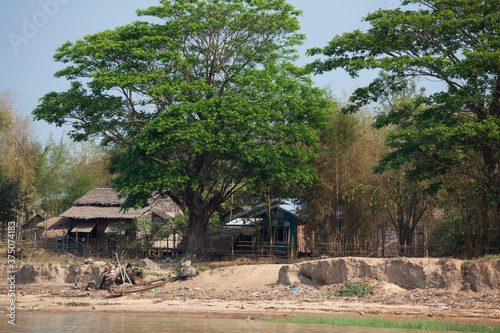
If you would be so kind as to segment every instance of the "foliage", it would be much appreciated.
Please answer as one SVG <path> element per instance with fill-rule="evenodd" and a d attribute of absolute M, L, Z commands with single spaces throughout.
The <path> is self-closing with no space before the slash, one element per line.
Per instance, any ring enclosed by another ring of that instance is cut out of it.
<path fill-rule="evenodd" d="M 108 170 L 109 160 L 108 152 L 102 148 L 91 142 L 81 143 L 69 142 L 62 139 L 56 143 L 51 136 L 40 159 L 37 169 L 36 184 L 36 188 L 38 200 L 38 208 L 50 215 L 56 216 L 71 207 L 73 203 L 83 195 L 92 189 L 98 187 L 107 187 L 111 186 L 111 176 Z"/>
<path fill-rule="evenodd" d="M 113 226 L 111 230 L 105 233 L 107 243 L 111 248 L 115 248 L 124 244 L 126 244 L 128 237 L 133 235 L 135 236 L 137 232 L 137 228 L 135 223 L 130 223 L 122 221 L 113 222 Z M 133 249 L 128 249 L 132 252 L 137 252 Z M 135 263 L 139 265 L 143 263 Z"/>
<path fill-rule="evenodd" d="M 301 14 L 283 0 L 263 1 L 237 0 L 161 0 L 161 5 L 138 11 L 138 15 L 155 17 L 151 22 L 142 21 L 87 36 L 73 43 L 67 42 L 58 49 L 54 59 L 70 65 L 55 74 L 72 82 L 70 90 L 60 93 L 52 92 L 45 95 L 34 112 L 35 117 L 59 125 L 70 123 L 74 127 L 70 134 L 75 140 L 84 140 L 98 135 L 124 148 L 117 170 L 121 172 L 113 185 L 127 195 L 126 205 L 135 207 L 145 205 L 151 195 L 167 191 L 189 209 L 188 241 L 190 252 L 199 253 L 210 216 L 235 192 L 247 185 L 265 179 L 286 179 L 301 185 L 314 180 L 313 170 L 306 162 L 316 156 L 317 128 L 323 125 L 324 96 L 322 90 L 313 87 L 306 69 L 295 67 L 291 62 L 296 56 L 295 46 L 303 42 L 304 36 L 297 34 L 299 27 L 297 16 Z"/>
<path fill-rule="evenodd" d="M 17 215 L 17 211 L 20 207 L 17 198 L 19 190 L 19 183 L 15 179 L 9 178 L 6 175 L 2 174 L 0 169 L 0 220 L 2 227 L 6 226 L 8 222 L 16 220 Z"/>
<path fill-rule="evenodd" d="M 148 219 L 144 217 L 140 217 L 134 220 L 137 230 L 137 238 L 136 242 L 140 243 L 144 249 L 148 249 L 152 247 L 154 242 L 165 238 L 172 232 L 170 226 L 170 221 L 156 221 Z"/>
<path fill-rule="evenodd" d="M 173 228 L 172 219 L 161 221 L 151 220 L 143 216 L 141 216 L 134 219 L 132 223 L 122 221 L 114 223 L 113 229 L 105 234 L 107 234 L 108 243 L 112 246 L 124 245 L 130 237 L 135 240 L 128 245 L 127 248 L 130 255 L 136 255 L 140 252 L 148 250 L 153 246 L 154 242 L 165 238 L 173 232 Z"/>
<path fill-rule="evenodd" d="M 154 272 L 145 272 L 144 275 L 159 276 L 165 276 L 165 274 L 164 273 Z"/>
<path fill-rule="evenodd" d="M 340 317 L 315 317 L 289 316 L 285 318 L 271 318 L 267 317 L 263 320 L 274 322 L 285 323 L 312 324 L 319 324 L 339 326 L 352 326 L 376 328 L 381 328 L 410 329 L 432 331 L 451 331 L 474 332 L 500 332 L 499 327 L 495 325 L 481 324 L 468 324 L 453 322 L 438 320 L 398 320 L 382 318 L 377 316 L 357 318 L 338 316 Z"/>
<path fill-rule="evenodd" d="M 380 196 L 381 176 L 372 174 L 372 169 L 376 164 L 379 157 L 385 151 L 384 142 L 384 130 L 376 130 L 372 128 L 373 118 L 368 112 L 362 112 L 356 115 L 344 114 L 339 111 L 342 105 L 339 101 L 332 99 L 329 114 L 329 126 L 321 131 L 320 141 L 323 149 L 319 157 L 313 164 L 318 171 L 319 181 L 301 191 L 301 200 L 305 203 L 304 207 L 300 212 L 301 219 L 311 225 L 315 233 L 315 242 L 331 242 L 339 244 L 369 244 L 378 249 L 379 231 L 385 225 L 386 215 Z"/>
<path fill-rule="evenodd" d="M 127 254 L 132 257 L 137 257 L 138 254 L 151 249 L 155 241 L 161 240 L 168 237 L 173 231 L 173 219 L 162 221 L 151 220 L 143 216 L 141 216 L 134 219 L 132 223 L 121 221 L 113 223 L 113 229 L 106 233 L 107 243 L 111 247 L 127 246 Z M 131 242 L 128 240 L 134 240 Z"/>
<path fill-rule="evenodd" d="M 387 215 L 397 234 L 399 245 L 412 245 L 414 236 L 419 222 L 420 222 L 429 207 L 427 196 L 422 185 L 415 181 L 407 181 L 400 170 L 388 170 L 382 176 L 383 180 L 381 188 L 382 195 L 381 195 Z"/>
<path fill-rule="evenodd" d="M 169 220 L 169 232 L 175 232 L 179 237 L 179 239 L 186 237 L 188 228 L 188 219 L 189 213 L 187 207 L 183 214 L 178 214 Z M 222 222 L 220 216 L 218 212 L 214 212 L 209 220 L 208 227 L 210 229 L 215 229 L 220 227 Z"/>
<path fill-rule="evenodd" d="M 491 255 L 486 255 L 485 258 L 488 259 L 500 259 L 500 255 L 498 254 L 489 254 Z"/>
<path fill-rule="evenodd" d="M 202 272 L 207 270 L 211 270 L 211 268 L 209 266 L 202 264 L 195 266 L 196 272 L 197 276 L 198 275 Z"/>
<path fill-rule="evenodd" d="M 109 186 L 111 177 L 107 172 L 106 153 L 101 149 L 89 143 L 82 145 L 69 144 L 63 141 L 56 143 L 51 139 L 43 151 L 39 142 L 35 139 L 33 122 L 27 117 L 18 115 L 14 98 L 10 92 L 2 92 L 0 96 L 0 152 L 3 158 L 0 162 L 0 195 L 3 199 L 0 204 L 1 208 L 2 222 L 11 221 L 26 222 L 34 213 L 42 211 L 50 215 L 57 215 L 71 206 L 73 202 L 95 186 Z"/>
<path fill-rule="evenodd" d="M 430 252 L 432 256 L 454 256 L 462 258 L 476 258 L 488 253 L 488 249 L 500 246 L 499 234 L 496 230 L 496 217 L 495 210 L 492 210 L 484 192 L 474 191 L 474 181 L 463 176 L 441 177 L 444 184 L 448 190 L 439 192 L 435 199 L 436 206 L 439 207 L 439 217 L 435 221 L 430 239 Z"/>
<path fill-rule="evenodd" d="M 0 155 L 2 158 L 0 161 L 0 195 L 1 199 L 0 208 L 2 231 L 5 224 L 10 221 L 15 221 L 20 224 L 26 222 L 33 211 L 35 198 L 34 186 L 37 163 L 39 158 L 40 150 L 39 143 L 35 140 L 33 123 L 29 118 L 18 114 L 16 107 L 14 96 L 8 91 L 0 92 Z"/>
<path fill-rule="evenodd" d="M 77 302 L 75 301 L 71 300 L 65 305 L 73 307 L 76 306 L 89 306 L 92 304 L 88 302 Z"/>
<path fill-rule="evenodd" d="M 464 274 L 464 276 L 468 274 L 469 273 L 469 269 L 470 263 L 468 260 L 464 260 L 466 261 L 462 262 L 461 267 L 461 272 L 463 276 Z"/>
<path fill-rule="evenodd" d="M 378 197 L 379 196 L 384 205 L 387 216 L 397 234 L 399 245 L 412 245 L 414 236 L 418 225 L 424 217 L 429 207 L 428 195 L 426 191 L 425 183 L 420 181 L 403 176 L 409 168 L 406 164 L 394 169 L 381 167 L 380 165 L 374 170 L 383 176 Z M 382 120 L 390 114 L 398 112 L 405 112 L 414 116 L 422 111 L 418 108 L 413 108 L 412 102 L 417 98 L 423 96 L 424 90 L 417 91 L 416 85 L 414 81 L 402 80 L 400 84 L 399 89 L 386 91 L 379 98 L 379 103 L 377 106 L 377 116 L 373 125 L 376 129 L 388 125 Z M 391 136 L 404 128 L 405 124 L 390 124 L 388 127 L 388 133 L 386 137 L 386 142 L 389 147 L 391 146 Z M 386 81 L 391 79 L 387 73 L 381 72 L 380 77 Z"/>
<path fill-rule="evenodd" d="M 69 174 L 69 165 L 71 160 L 69 147 L 65 145 L 62 139 L 59 143 L 55 143 L 50 136 L 49 141 L 42 154 L 40 164 L 37 170 L 36 188 L 40 199 L 40 209 L 52 216 L 56 216 L 63 211 L 67 209 L 73 202 L 68 202 L 64 203 L 65 190 L 64 186 Z"/>
<path fill-rule="evenodd" d="M 498 52 L 500 45 L 500 14 L 496 1 L 406 0 L 401 2 L 404 8 L 380 10 L 367 15 L 365 19 L 372 26 L 366 32 L 358 30 L 334 37 L 326 47 L 309 50 L 309 55 L 324 54 L 328 59 L 315 61 L 312 66 L 319 73 L 343 67 L 352 77 L 358 76 L 363 69 L 385 70 L 388 74 L 380 76 L 365 87 L 359 88 L 353 93 L 346 111 L 354 111 L 369 103 L 378 101 L 388 91 L 397 92 L 405 88 L 407 78 L 436 80 L 443 84 L 442 89 L 427 96 L 420 96 L 399 107 L 377 116 L 377 126 L 398 126 L 388 137 L 389 151 L 380 161 L 378 170 L 403 169 L 407 177 L 414 180 L 428 180 L 427 189 L 434 194 L 443 184 L 440 176 L 451 174 L 462 176 L 474 182 L 473 189 L 484 194 L 497 221 L 493 234 L 500 235 L 500 163 L 497 144 L 500 140 L 500 56 Z"/>
<path fill-rule="evenodd" d="M 353 296 L 364 297 L 369 295 L 372 294 L 370 285 L 369 284 L 364 278 L 363 280 L 350 282 L 345 283 L 341 288 L 334 291 L 333 294 L 336 296 Z"/>
<path fill-rule="evenodd" d="M 216 229 L 220 227 L 221 227 L 222 223 L 219 213 L 216 211 L 210 216 L 208 224 L 208 229 Z"/>
<path fill-rule="evenodd" d="M 208 266 L 203 264 L 199 264 L 201 265 L 194 266 L 197 275 L 206 270 L 210 270 L 212 269 Z M 174 266 L 174 272 L 177 274 L 179 274 L 182 268 L 182 263 L 180 262 Z"/>
<path fill-rule="evenodd" d="M 180 239 L 184 238 L 187 234 L 188 226 L 188 210 L 186 209 L 183 214 L 178 214 L 174 216 L 171 220 L 171 226 L 175 226 L 175 230 L 171 230 L 174 231 L 179 235 L 179 239 Z"/>

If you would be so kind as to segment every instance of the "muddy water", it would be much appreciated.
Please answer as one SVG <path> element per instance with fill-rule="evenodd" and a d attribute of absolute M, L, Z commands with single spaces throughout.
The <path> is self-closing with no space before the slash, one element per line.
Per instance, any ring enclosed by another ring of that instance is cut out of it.
<path fill-rule="evenodd" d="M 0 332 L 31 332 L 42 333 L 46 332 L 95 333 L 103 332 L 107 333 L 116 332 L 140 332 L 144 333 L 151 332 L 182 332 L 186 333 L 193 332 L 213 333 L 236 332 L 261 332 L 314 333 L 318 332 L 349 333 L 416 333 L 412 330 L 377 329 L 350 327 L 340 327 L 321 325 L 282 324 L 270 323 L 254 320 L 199 318 L 128 315 L 92 315 L 80 314 L 76 315 L 66 314 L 18 314 L 15 328 L 5 322 L 0 323 Z"/>

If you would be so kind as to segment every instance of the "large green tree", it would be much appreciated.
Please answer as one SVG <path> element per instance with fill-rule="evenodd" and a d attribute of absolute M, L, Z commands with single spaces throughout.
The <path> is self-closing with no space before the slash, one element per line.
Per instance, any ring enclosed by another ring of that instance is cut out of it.
<path fill-rule="evenodd" d="M 388 90 L 398 90 L 405 86 L 407 78 L 441 81 L 443 89 L 427 97 L 421 96 L 405 106 L 380 115 L 377 120 L 378 126 L 397 125 L 397 129 L 388 136 L 388 144 L 392 150 L 381 160 L 379 171 L 390 168 L 399 168 L 405 165 L 408 171 L 406 175 L 418 180 L 429 179 L 450 172 L 470 177 L 500 213 L 500 172 L 499 168 L 500 114 L 500 2 L 496 0 L 403 0 L 401 9 L 381 10 L 368 14 L 365 19 L 372 26 L 366 31 L 358 30 L 334 37 L 326 47 L 309 50 L 310 55 L 322 54 L 329 58 L 312 63 L 318 74 L 342 67 L 354 78 L 366 69 L 385 70 L 391 75 L 372 80 L 368 86 L 357 89 L 351 96 L 351 105 L 346 109 L 355 110 L 365 104 L 376 101 Z M 437 180 L 431 188 L 436 189 L 441 184 Z"/>
<path fill-rule="evenodd" d="M 34 113 L 35 117 L 57 124 L 71 123 L 74 129 L 70 134 L 76 141 L 99 135 L 123 148 L 119 164 L 114 167 L 121 172 L 114 185 L 127 197 L 126 205 L 143 206 L 152 194 L 170 194 L 189 210 L 188 249 L 191 254 L 200 253 L 209 219 L 213 212 L 236 191 L 263 178 L 285 179 L 297 183 L 309 182 L 313 177 L 313 170 L 306 162 L 315 156 L 317 133 L 315 129 L 323 123 L 325 101 L 323 91 L 312 86 L 307 70 L 292 65 L 296 55 L 294 48 L 305 38 L 299 34 L 298 12 L 283 0 L 162 0 L 160 5 L 137 11 L 140 16 L 152 16 L 151 22 L 142 21 L 91 35 L 72 43 L 68 42 L 58 49 L 54 59 L 70 65 L 55 74 L 72 82 L 71 89 L 62 93 L 52 92 L 44 96 Z"/>

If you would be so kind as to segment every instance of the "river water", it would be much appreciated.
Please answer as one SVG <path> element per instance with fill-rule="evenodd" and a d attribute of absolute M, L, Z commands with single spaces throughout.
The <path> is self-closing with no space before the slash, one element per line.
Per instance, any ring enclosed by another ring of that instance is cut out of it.
<path fill-rule="evenodd" d="M 369 328 L 347 327 L 341 327 L 322 325 L 281 324 L 271 323 L 255 320 L 226 319 L 180 317 L 130 315 L 68 314 L 23 314 L 17 314 L 15 327 L 7 323 L 7 321 L 0 323 L 0 332 L 31 332 L 42 333 L 49 332 L 90 333 L 139 332 L 143 333 L 152 332 L 180 332 L 184 333 L 199 332 L 207 333 L 260 332 L 270 333 L 274 332 L 301 333 L 315 333 L 319 332 L 340 333 L 415 333 L 415 330 L 376 329 Z"/>

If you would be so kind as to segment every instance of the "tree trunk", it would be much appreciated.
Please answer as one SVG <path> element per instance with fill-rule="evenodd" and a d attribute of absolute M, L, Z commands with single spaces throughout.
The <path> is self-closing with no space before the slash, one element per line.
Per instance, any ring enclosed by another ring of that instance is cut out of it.
<path fill-rule="evenodd" d="M 189 258 L 203 257 L 205 256 L 204 249 L 204 245 L 206 233 L 208 226 L 209 220 L 212 214 L 218 207 L 214 204 L 210 205 L 209 202 L 204 199 L 199 191 L 188 189 L 186 192 L 186 205 L 188 209 L 188 219 L 187 242 L 188 243 L 187 254 Z"/>
<path fill-rule="evenodd" d="M 188 205 L 189 213 L 188 221 L 187 240 L 188 246 L 187 250 L 187 254 L 189 258 L 205 257 L 204 246 L 205 238 L 209 220 L 210 215 L 206 214 L 197 214 L 193 212 Z"/>

